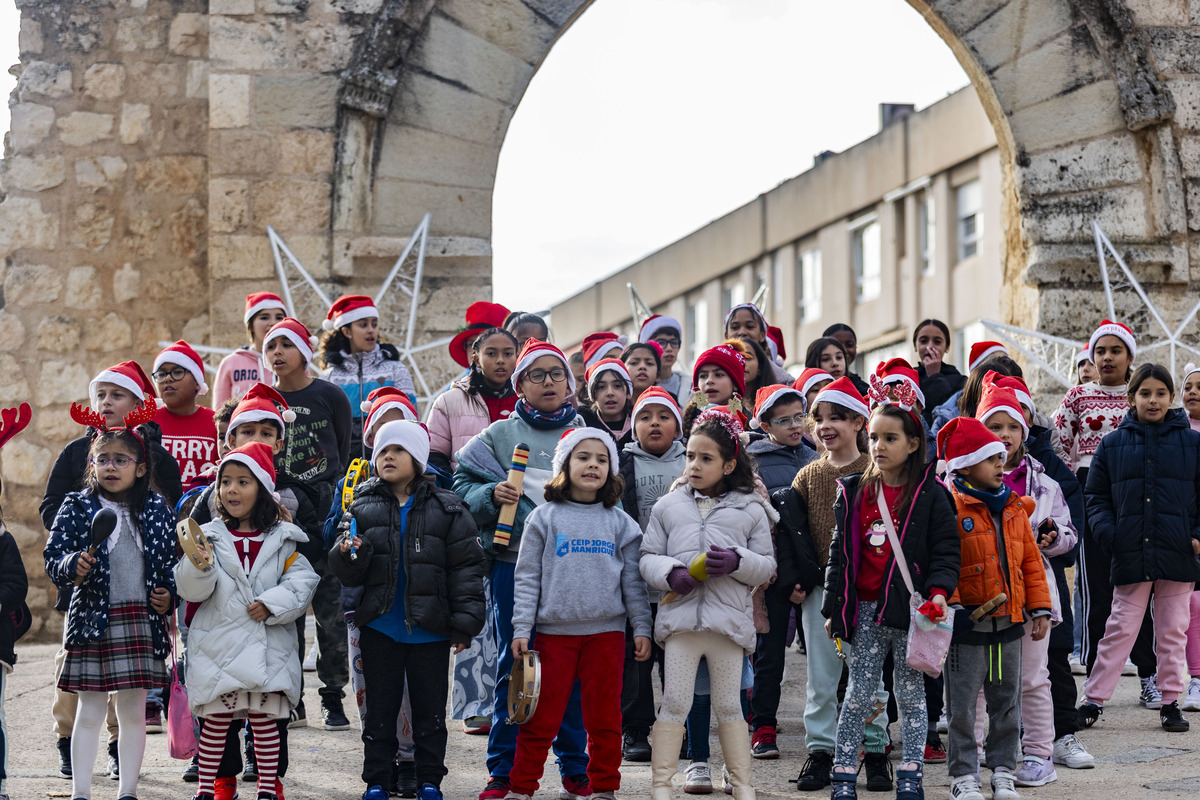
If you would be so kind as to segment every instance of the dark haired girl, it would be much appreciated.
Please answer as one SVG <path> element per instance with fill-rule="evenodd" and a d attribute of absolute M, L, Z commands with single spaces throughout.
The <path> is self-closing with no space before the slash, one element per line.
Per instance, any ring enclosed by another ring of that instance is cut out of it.
<path fill-rule="evenodd" d="M 856 389 L 865 396 L 869 388 L 866 382 L 855 372 L 851 371 L 857 356 L 857 336 L 852 327 L 844 323 L 836 323 L 831 325 L 822 333 L 822 337 L 834 338 L 841 343 L 846 354 L 846 374 L 854 384 Z"/>
<path fill-rule="evenodd" d="M 926 399 L 923 413 L 927 422 L 932 423 L 933 409 L 942 404 L 955 393 L 963 388 L 966 378 L 953 365 L 943 362 L 951 343 L 951 336 L 947 325 L 939 319 L 928 319 L 919 323 L 914 331 L 913 344 L 918 356 L 919 365 L 917 369 L 920 388 Z"/>
<path fill-rule="evenodd" d="M 735 798 L 753 798 L 749 736 L 739 701 L 743 655 L 754 651 L 756 642 L 751 600 L 752 590 L 772 579 L 776 565 L 770 530 L 779 515 L 754 489 L 754 476 L 750 460 L 740 442 L 741 424 L 729 414 L 712 408 L 697 416 L 687 445 L 685 482 L 655 503 L 642 546 L 641 573 L 651 588 L 670 593 L 659 606 L 654 636 L 665 651 L 664 694 L 652 736 L 653 800 L 669 799 L 685 722 L 692 705 L 698 663 L 704 657 L 709 669 L 711 703 L 718 719 L 718 735 Z"/>

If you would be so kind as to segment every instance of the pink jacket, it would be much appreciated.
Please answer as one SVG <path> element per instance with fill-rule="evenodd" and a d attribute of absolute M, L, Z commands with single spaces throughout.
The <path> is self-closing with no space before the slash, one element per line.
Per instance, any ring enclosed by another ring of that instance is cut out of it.
<path fill-rule="evenodd" d="M 491 422 L 487 407 L 483 399 L 468 395 L 469 378 L 464 377 L 454 382 L 448 390 L 436 398 L 431 408 L 427 422 L 431 443 L 431 450 L 445 455 L 449 458 L 452 468 L 457 469 L 456 453 L 473 437 L 484 430 Z"/>
<path fill-rule="evenodd" d="M 273 383 L 274 377 L 265 367 L 259 353 L 248 347 L 242 347 L 225 357 L 220 363 L 212 393 L 212 406 L 215 411 L 230 397 L 241 397 L 256 382 Z"/>

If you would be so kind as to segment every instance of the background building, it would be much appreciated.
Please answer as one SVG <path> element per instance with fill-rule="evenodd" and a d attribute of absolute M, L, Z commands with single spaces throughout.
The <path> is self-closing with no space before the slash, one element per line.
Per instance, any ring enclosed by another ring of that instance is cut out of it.
<path fill-rule="evenodd" d="M 734 305 L 751 299 L 764 284 L 770 288 L 763 309 L 770 323 L 784 330 L 789 365 L 803 362 L 805 347 L 833 322 L 848 322 L 859 335 L 859 373 L 883 358 L 898 355 L 915 358 L 910 343 L 915 324 L 928 317 L 942 318 L 952 329 L 953 347 L 948 360 L 963 366 L 963 348 L 985 336 L 979 319 L 1000 317 L 1004 232 L 1001 222 L 1001 164 L 995 134 L 974 90 L 968 87 L 919 112 L 906 105 L 882 105 L 880 133 L 844 152 L 818 155 L 814 167 L 700 229 L 553 306 L 550 314 L 556 342 L 574 348 L 592 331 L 609 330 L 636 335 L 627 283 L 632 283 L 653 311 L 676 317 L 685 325 L 682 359 L 690 363 L 698 353 L 722 339 L 724 314 Z"/>

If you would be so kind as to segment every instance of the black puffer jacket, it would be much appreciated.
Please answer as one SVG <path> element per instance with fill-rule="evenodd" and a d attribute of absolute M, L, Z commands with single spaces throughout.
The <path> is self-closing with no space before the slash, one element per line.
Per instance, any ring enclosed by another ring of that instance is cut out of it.
<path fill-rule="evenodd" d="M 935 478 L 936 462 L 929 464 L 916 495 L 897 531 L 917 591 L 927 598 L 933 588 L 940 588 L 950 597 L 956 589 L 961 563 L 961 551 L 955 506 L 949 491 Z M 857 531 L 859 502 L 858 489 L 861 476 L 851 476 L 839 480 L 839 491 L 834 506 L 837 523 L 830 549 L 830 558 L 827 569 L 822 614 L 831 620 L 833 635 L 852 642 L 857 620 L 856 574 L 860 562 L 862 543 Z M 875 623 L 907 631 L 909 622 L 909 594 L 893 555 L 888 568 L 888 580 L 882 588 Z"/>
<path fill-rule="evenodd" d="M 403 538 L 403 559 L 401 555 L 400 506 L 386 483 L 373 478 L 357 489 L 350 510 L 357 524 L 357 532 L 363 543 L 354 561 L 336 545 L 329 551 L 329 568 L 347 587 L 364 586 L 364 592 L 355 614 L 355 624 L 361 628 L 391 609 L 395 599 L 398 571 L 402 565 L 407 579 L 404 601 L 408 624 L 450 639 L 452 643 L 468 644 L 483 628 L 485 613 L 483 585 L 483 554 L 476 525 L 457 495 L 422 482 L 413 498 Z"/>
<path fill-rule="evenodd" d="M 29 610 L 25 604 L 28 588 L 28 579 L 17 543 L 9 532 L 0 527 L 0 664 L 5 664 L 11 667 L 15 664 L 16 656 L 14 649 L 16 638 L 12 617 L 22 613 L 28 617 Z"/>
<path fill-rule="evenodd" d="M 939 373 L 926 374 L 923 363 L 917 369 L 920 389 L 925 398 L 923 415 L 927 423 L 932 424 L 934 410 L 965 386 L 967 378 L 963 375 L 952 365 L 943 362 Z"/>
<path fill-rule="evenodd" d="M 772 504 L 781 515 L 775 529 L 776 540 L 777 580 L 765 590 L 768 594 L 780 597 L 789 596 L 797 584 L 806 592 L 810 592 L 813 587 L 822 585 L 822 575 L 814 544 L 809 531 L 809 518 L 807 506 L 803 499 L 792 487 L 788 486 L 770 493 Z"/>
<path fill-rule="evenodd" d="M 1192 431 L 1183 409 L 1170 409 L 1162 423 L 1146 424 L 1138 421 L 1135 410 L 1127 414 L 1116 430 L 1103 438 L 1093 457 L 1085 489 L 1090 535 L 1112 553 L 1111 583 L 1115 586 L 1157 580 L 1191 583 L 1200 580 L 1200 562 L 1193 550 L 1192 540 L 1200 538 L 1200 432 Z"/>

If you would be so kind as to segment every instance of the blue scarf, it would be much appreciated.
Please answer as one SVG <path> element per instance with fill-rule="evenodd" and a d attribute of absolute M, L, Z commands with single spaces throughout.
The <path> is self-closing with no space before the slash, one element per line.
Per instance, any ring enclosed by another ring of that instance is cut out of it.
<path fill-rule="evenodd" d="M 1012 491 L 1008 486 L 1003 484 L 994 493 L 973 487 L 957 476 L 954 480 L 954 484 L 959 491 L 983 502 L 992 514 L 999 514 L 1005 506 Z"/>
<path fill-rule="evenodd" d="M 540 430 L 549 430 L 566 427 L 578 415 L 575 408 L 571 403 L 566 403 L 556 411 L 549 413 L 540 411 L 527 404 L 524 399 L 518 399 L 515 406 L 516 413 L 526 422 L 533 427 Z"/>

